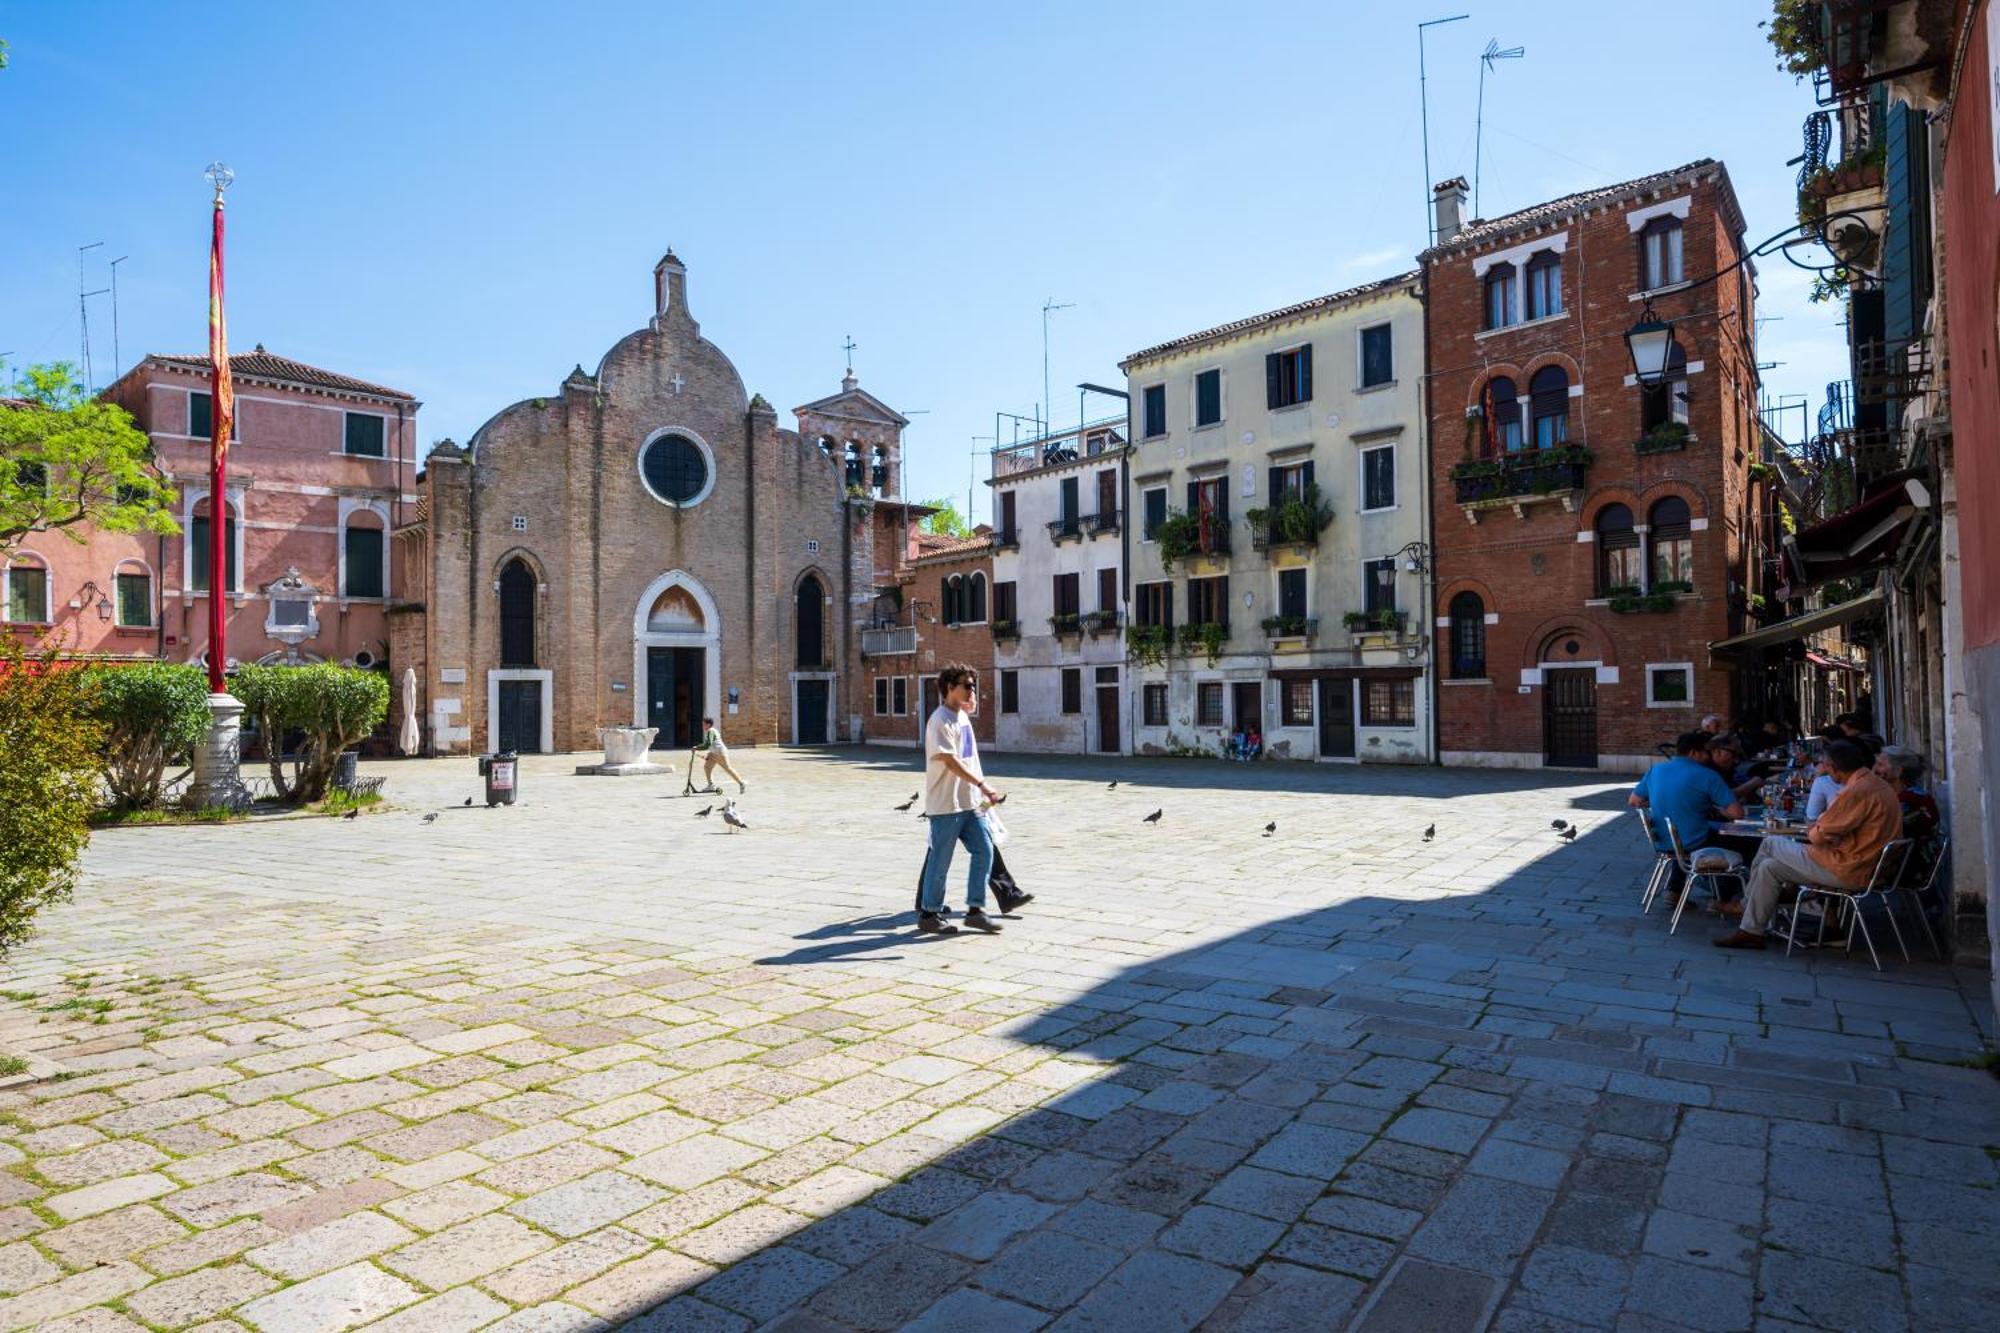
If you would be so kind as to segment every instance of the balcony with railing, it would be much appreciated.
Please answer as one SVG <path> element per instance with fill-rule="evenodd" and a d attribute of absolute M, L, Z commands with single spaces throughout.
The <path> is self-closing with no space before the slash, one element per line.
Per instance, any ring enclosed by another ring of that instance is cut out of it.
<path fill-rule="evenodd" d="M 1083 533 L 1083 520 L 1080 516 L 1072 514 L 1061 516 L 1047 523 L 1051 541 L 1058 544 L 1066 540 L 1081 540 Z"/>
<path fill-rule="evenodd" d="M 1019 621 L 1014 619 L 995 619 L 988 622 L 991 635 L 996 641 L 1005 640 L 1018 640 L 1021 636 L 1021 627 Z"/>
<path fill-rule="evenodd" d="M 992 479 L 997 480 L 1121 452 L 1126 442 L 1124 435 L 1125 419 L 1122 415 L 1087 423 L 1076 428 L 998 447 L 992 451 Z"/>
<path fill-rule="evenodd" d="M 1114 508 L 1088 516 L 1085 522 L 1089 532 L 1092 537 L 1120 532 L 1123 510 Z"/>
<path fill-rule="evenodd" d="M 1902 469 L 1906 456 L 1906 439 L 1895 399 L 1880 391 L 1880 381 L 1866 393 L 1860 391 L 1855 380 L 1829 383 L 1826 401 L 1817 414 L 1818 437 L 1832 446 L 1828 452 L 1844 456 L 1851 461 L 1857 484 L 1863 484 L 1875 478 Z"/>
<path fill-rule="evenodd" d="M 1823 106 L 1849 99 L 1873 85 L 1938 67 L 1949 55 L 1954 34 L 1953 5 L 1914 0 L 1784 0 L 1767 26 L 1767 37 L 1780 56 L 1780 67 L 1798 76 L 1811 75 L 1816 96 Z"/>
<path fill-rule="evenodd" d="M 1103 609 L 1083 614 L 1081 619 L 1085 631 L 1094 637 L 1118 633 L 1121 623 L 1121 613 L 1115 609 Z"/>
<path fill-rule="evenodd" d="M 1549 500 L 1561 501 L 1565 509 L 1574 511 L 1576 494 L 1582 490 L 1594 456 L 1579 443 L 1572 441 L 1554 447 L 1523 450 L 1457 464 L 1451 471 L 1457 503 L 1466 509 L 1468 518 L 1476 523 L 1478 510 L 1511 505 L 1518 513 L 1528 504 Z"/>
<path fill-rule="evenodd" d="M 891 623 L 879 623 L 862 628 L 861 634 L 861 650 L 864 657 L 875 657 L 914 653 L 916 649 L 916 628 L 912 625 L 898 625 Z"/>
<path fill-rule="evenodd" d="M 1019 528 L 1008 528 L 995 531 L 992 538 L 994 551 L 1018 550 L 1021 543 Z"/>
<path fill-rule="evenodd" d="M 1301 492 L 1281 494 L 1270 507 L 1246 509 L 1244 517 L 1249 527 L 1251 550 L 1263 553 L 1273 547 L 1316 548 L 1323 530 L 1331 524 L 1334 514 L 1331 504 L 1325 501 L 1316 485 L 1310 485 Z"/>
<path fill-rule="evenodd" d="M 1262 622 L 1262 627 L 1267 637 L 1273 640 L 1296 639 L 1310 639 L 1316 636 L 1319 622 L 1317 618 L 1291 615 L 1278 615 L 1265 618 Z"/>

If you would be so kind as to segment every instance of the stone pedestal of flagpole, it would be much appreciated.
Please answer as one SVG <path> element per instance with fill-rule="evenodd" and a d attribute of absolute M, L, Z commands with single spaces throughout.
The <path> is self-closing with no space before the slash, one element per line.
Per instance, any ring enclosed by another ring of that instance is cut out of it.
<path fill-rule="evenodd" d="M 207 736 L 194 748 L 192 777 L 184 801 L 194 809 L 216 808 L 243 809 L 251 804 L 251 798 L 240 777 L 240 739 L 242 703 L 225 691 L 208 695 L 211 723 Z"/>

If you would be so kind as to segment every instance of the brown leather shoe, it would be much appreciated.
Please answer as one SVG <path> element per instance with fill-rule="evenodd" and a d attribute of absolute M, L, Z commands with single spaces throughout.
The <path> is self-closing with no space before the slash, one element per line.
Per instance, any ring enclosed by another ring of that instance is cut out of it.
<path fill-rule="evenodd" d="M 1731 919 L 1739 919 L 1744 915 L 1745 905 L 1741 900 L 1722 900 L 1717 903 L 1715 909 L 1719 915 Z"/>
<path fill-rule="evenodd" d="M 1713 943 L 1717 948 L 1761 950 L 1766 947 L 1764 934 L 1751 932 L 1739 928 L 1730 934 L 1716 938 Z"/>

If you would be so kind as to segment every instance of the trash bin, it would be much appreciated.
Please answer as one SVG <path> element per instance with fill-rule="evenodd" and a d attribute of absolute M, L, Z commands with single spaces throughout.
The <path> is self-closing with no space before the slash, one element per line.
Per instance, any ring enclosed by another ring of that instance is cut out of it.
<path fill-rule="evenodd" d="M 516 803 L 518 755 L 514 752 L 496 753 L 479 757 L 479 772 L 485 780 L 485 800 L 489 808 L 502 803 L 511 804 Z"/>
<path fill-rule="evenodd" d="M 358 777 L 358 766 L 359 752 L 355 750 L 343 751 L 338 757 L 331 785 L 337 790 L 352 791 L 355 787 Z"/>

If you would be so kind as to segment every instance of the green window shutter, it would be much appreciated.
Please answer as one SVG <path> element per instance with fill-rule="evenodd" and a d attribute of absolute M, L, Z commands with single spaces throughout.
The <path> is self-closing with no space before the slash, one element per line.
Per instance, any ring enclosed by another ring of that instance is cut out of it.
<path fill-rule="evenodd" d="M 1313 398 L 1312 381 L 1312 345 L 1308 344 L 1300 349 L 1299 392 L 1299 401 L 1304 402 L 1309 401 Z"/>
<path fill-rule="evenodd" d="M 350 527 L 345 530 L 346 584 L 344 595 L 351 597 L 378 598 L 384 596 L 383 577 L 383 533 L 378 529 Z"/>

